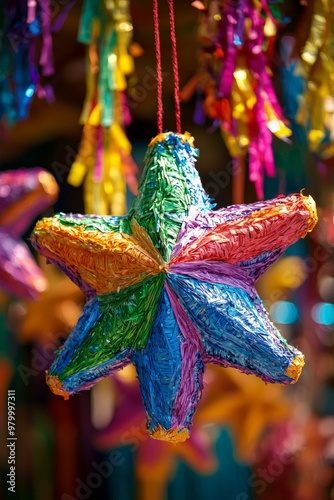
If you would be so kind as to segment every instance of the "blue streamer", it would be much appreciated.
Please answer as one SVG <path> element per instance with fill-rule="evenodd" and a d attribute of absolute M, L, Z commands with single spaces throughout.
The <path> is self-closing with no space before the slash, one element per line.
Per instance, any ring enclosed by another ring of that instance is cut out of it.
<path fill-rule="evenodd" d="M 230 285 L 201 282 L 195 279 L 179 275 L 169 274 L 167 280 L 178 297 L 187 314 L 201 334 L 203 345 L 207 353 L 221 363 L 227 362 L 244 368 L 246 372 L 251 372 L 268 381 L 285 383 L 292 382 L 284 373 L 299 351 L 292 347 L 289 347 L 278 331 L 271 323 L 258 297 L 250 297 L 245 290 Z"/>
<path fill-rule="evenodd" d="M 173 406 L 177 393 L 180 381 L 182 360 L 180 348 L 180 344 L 184 340 L 178 325 L 165 288 L 164 288 L 161 294 L 155 319 L 150 333 L 148 342 L 145 348 L 134 353 L 132 359 L 136 367 L 140 383 L 143 400 L 148 416 L 148 426 L 151 431 L 159 424 L 169 429 L 171 425 Z"/>

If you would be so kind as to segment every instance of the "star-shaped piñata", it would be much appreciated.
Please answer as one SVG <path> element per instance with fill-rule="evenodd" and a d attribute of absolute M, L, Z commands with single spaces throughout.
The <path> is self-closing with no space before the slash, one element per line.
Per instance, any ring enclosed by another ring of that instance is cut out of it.
<path fill-rule="evenodd" d="M 47 380 L 53 392 L 68 398 L 70 394 L 89 388 L 102 378 L 132 362 L 136 367 L 147 416 L 147 426 L 152 437 L 175 442 L 184 441 L 189 435 L 189 428 L 201 394 L 204 363 L 215 363 L 255 374 L 267 382 L 292 383 L 297 380 L 304 362 L 302 354 L 284 340 L 271 322 L 254 287 L 254 282 L 288 246 L 311 231 L 317 219 L 313 198 L 298 194 L 249 205 L 239 205 L 215 211 L 201 184 L 194 162 L 197 153 L 191 136 L 168 133 L 159 135 L 151 141 L 146 156 L 146 166 L 139 187 L 139 193 L 128 215 L 124 217 L 69 215 L 60 214 L 37 223 L 32 240 L 38 250 L 67 273 L 89 297 L 82 315 L 47 373 Z"/>
<path fill-rule="evenodd" d="M 36 298 L 38 294 L 46 289 L 47 284 L 43 274 L 33 258 L 26 244 L 22 241 L 21 237 L 37 215 L 47 207 L 56 201 L 58 193 L 58 186 L 52 175 L 40 168 L 27 170 L 8 171 L 0 173 L 0 287 L 9 293 L 21 298 Z"/>

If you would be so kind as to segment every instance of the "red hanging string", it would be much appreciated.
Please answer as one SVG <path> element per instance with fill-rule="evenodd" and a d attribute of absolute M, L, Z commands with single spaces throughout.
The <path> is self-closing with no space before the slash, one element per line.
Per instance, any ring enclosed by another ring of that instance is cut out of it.
<path fill-rule="evenodd" d="M 179 74 L 178 70 L 177 49 L 176 43 L 175 22 L 174 7 L 173 0 L 167 0 L 169 9 L 169 16 L 171 36 L 172 59 L 172 63 L 174 83 L 174 94 L 175 106 L 176 128 L 176 132 L 181 134 L 181 113 L 180 108 L 179 85 Z"/>
<path fill-rule="evenodd" d="M 162 87 L 162 75 L 161 52 L 160 40 L 159 23 L 158 0 L 153 0 L 153 12 L 154 32 L 156 55 L 156 62 L 157 84 L 157 107 L 158 105 L 157 114 L 157 124 L 158 132 L 161 133 L 163 132 L 163 110 Z"/>
<path fill-rule="evenodd" d="M 161 50 L 159 24 L 159 17 L 158 0 L 153 0 L 153 12 L 154 32 L 156 55 L 157 90 L 157 126 L 159 134 L 163 132 L 163 109 L 162 86 L 162 73 Z M 169 11 L 169 19 L 171 35 L 171 42 L 172 62 L 174 85 L 175 116 L 176 118 L 176 132 L 181 134 L 181 116 L 179 90 L 179 75 L 178 68 L 177 51 L 175 27 L 175 18 L 173 0 L 167 0 Z"/>

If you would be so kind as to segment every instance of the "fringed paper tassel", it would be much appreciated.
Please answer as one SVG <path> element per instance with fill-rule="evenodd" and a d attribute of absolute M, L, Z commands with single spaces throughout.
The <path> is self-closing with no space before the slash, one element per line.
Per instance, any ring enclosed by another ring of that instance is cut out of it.
<path fill-rule="evenodd" d="M 86 213 L 122 215 L 126 212 L 126 182 L 132 193 L 137 194 L 137 183 L 136 178 L 137 168 L 131 156 L 131 146 L 123 129 L 132 120 L 126 103 L 125 91 L 127 87 L 126 77 L 134 72 L 133 60 L 128 51 L 132 36 L 132 26 L 129 11 L 129 2 L 113 1 L 106 6 L 104 1 L 85 0 L 79 33 L 79 40 L 87 45 L 87 57 L 89 62 L 87 70 L 87 91 L 81 119 L 84 126 L 82 139 L 78 154 L 69 175 L 68 182 L 75 186 L 79 186 L 85 178 L 84 190 L 85 208 Z"/>
<path fill-rule="evenodd" d="M 54 73 L 52 45 L 52 32 L 60 28 L 69 10 L 74 2 L 70 1 L 52 25 L 52 6 L 50 0 L 19 0 L 15 2 L 3 1 L 0 10 L 0 119 L 5 119 L 6 123 L 10 125 L 16 121 L 27 117 L 31 100 L 34 95 L 40 98 L 45 98 L 51 103 L 54 99 L 53 89 L 49 83 L 42 83 L 41 78 L 48 77 Z M 42 43 L 39 57 L 38 55 L 39 39 Z"/>
<path fill-rule="evenodd" d="M 263 199 L 263 181 L 264 173 L 274 177 L 275 172 L 272 148 L 272 133 L 283 140 L 292 134 L 287 126 L 272 85 L 268 57 L 272 52 L 278 21 L 277 2 L 256 2 L 252 0 L 222 1 L 210 0 L 207 10 L 203 4 L 200 37 L 203 43 L 203 72 L 202 85 L 205 96 L 204 107 L 205 113 L 219 125 L 224 139 L 237 167 L 244 164 L 247 152 L 249 156 L 249 178 L 255 184 L 256 194 L 259 199 Z M 242 194 L 235 193 L 235 203 L 243 198 Z"/>
<path fill-rule="evenodd" d="M 307 136 L 305 127 L 299 123 L 296 122 L 296 117 L 300 103 L 300 99 L 304 92 L 304 80 L 301 76 L 297 74 L 296 69 L 298 62 L 297 58 L 293 54 L 295 46 L 295 38 L 290 35 L 285 35 L 280 39 L 279 56 L 280 65 L 279 68 L 279 72 L 282 94 L 282 104 L 284 111 L 290 122 L 293 134 L 293 138 L 300 144 L 304 145 L 307 150 Z"/>
<path fill-rule="evenodd" d="M 325 0 L 317 0 L 309 3 L 306 12 L 306 17 L 311 19 L 310 23 L 301 23 L 302 34 L 297 32 L 294 54 L 300 56 L 296 69 L 296 74 L 304 78 L 304 94 L 299 96 L 300 105 L 296 118 L 297 122 L 303 125 L 307 129 L 309 148 L 313 151 L 319 151 L 324 158 L 328 158 L 334 154 L 334 96 L 334 82 L 333 78 L 334 70 L 334 4 Z M 305 25 L 309 28 L 305 35 Z M 300 38 L 304 44 L 300 47 Z"/>

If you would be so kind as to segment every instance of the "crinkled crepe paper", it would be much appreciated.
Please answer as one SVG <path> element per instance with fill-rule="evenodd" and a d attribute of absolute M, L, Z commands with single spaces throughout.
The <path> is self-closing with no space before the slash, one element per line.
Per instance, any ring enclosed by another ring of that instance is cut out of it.
<path fill-rule="evenodd" d="M 277 28 L 280 22 L 277 2 L 255 2 L 251 0 L 225 1 L 210 1 L 206 10 L 201 9 L 201 20 L 199 34 L 202 45 L 201 72 L 202 76 L 201 85 L 205 95 L 204 106 L 205 113 L 219 123 L 223 137 L 239 171 L 242 167 L 247 151 L 249 160 L 249 178 L 255 185 L 257 197 L 263 200 L 263 175 L 275 176 L 274 160 L 271 145 L 273 132 L 278 138 L 285 139 L 292 134 L 287 125 L 272 85 L 269 64 Z M 201 121 L 201 116 L 197 112 L 194 119 Z"/>
<path fill-rule="evenodd" d="M 66 276 L 52 266 L 42 266 L 47 282 L 47 289 L 40 294 L 37 301 L 27 300 L 22 305 L 17 307 L 18 325 L 16 334 L 20 342 L 26 342 L 37 341 L 40 345 L 51 344 L 58 336 L 65 337 L 76 323 L 82 311 L 82 305 L 84 300 L 84 296 L 77 286 Z"/>
<path fill-rule="evenodd" d="M 135 72 L 132 56 L 127 52 L 132 38 L 132 27 L 128 0 L 109 5 L 103 0 L 85 0 L 79 30 L 79 40 L 87 45 L 87 92 L 81 119 L 84 124 L 83 135 L 78 154 L 73 164 L 67 181 L 77 187 L 84 181 L 84 197 L 86 213 L 122 215 L 126 212 L 126 182 L 133 194 L 137 194 L 137 168 L 131 156 L 131 146 L 123 129 L 131 120 L 130 114 L 126 101 L 127 76 Z"/>
<path fill-rule="evenodd" d="M 204 366 L 208 362 L 237 368 L 246 373 L 253 373 L 267 382 L 292 383 L 297 380 L 303 364 L 303 357 L 297 349 L 288 345 L 271 322 L 254 288 L 254 282 L 282 253 L 288 246 L 311 231 L 317 219 L 313 198 L 297 194 L 248 205 L 238 205 L 215 211 L 200 182 L 194 163 L 197 154 L 191 136 L 166 133 L 152 140 L 145 159 L 146 165 L 139 187 L 139 193 L 127 217 L 104 217 L 60 214 L 38 222 L 32 237 L 33 245 L 51 261 L 57 264 L 86 294 L 88 299 L 82 315 L 63 347 L 59 351 L 46 377 L 51 389 L 66 398 L 77 391 L 90 388 L 97 381 L 132 362 L 136 367 L 148 420 L 148 430 L 153 437 L 178 442 L 187 438 L 194 413 L 201 395 Z"/>
<path fill-rule="evenodd" d="M 22 298 L 34 298 L 47 287 L 43 274 L 35 262 L 27 246 L 20 237 L 33 221 L 37 215 L 56 200 L 58 193 L 58 187 L 52 175 L 38 167 L 34 169 L 10 171 L 0 173 L 0 287 L 14 296 Z"/>
<path fill-rule="evenodd" d="M 135 459 L 136 478 L 138 483 L 138 500 L 146 500 L 159 499 L 164 497 L 166 486 L 173 472 L 177 459 L 181 458 L 200 473 L 205 474 L 213 472 L 216 464 L 212 448 L 212 440 L 207 430 L 195 423 L 189 440 L 177 446 L 173 444 L 155 440 L 151 440 L 145 431 L 145 414 L 138 385 L 134 378 L 134 373 L 128 371 L 128 366 L 124 377 L 121 372 L 121 377 L 117 375 L 113 378 L 116 391 L 116 405 L 114 414 L 110 423 L 105 429 L 99 431 L 95 439 L 95 443 L 98 448 L 105 450 L 123 445 L 132 445 L 132 449 L 136 452 Z"/>

